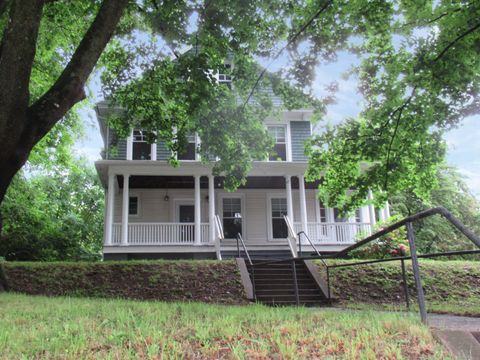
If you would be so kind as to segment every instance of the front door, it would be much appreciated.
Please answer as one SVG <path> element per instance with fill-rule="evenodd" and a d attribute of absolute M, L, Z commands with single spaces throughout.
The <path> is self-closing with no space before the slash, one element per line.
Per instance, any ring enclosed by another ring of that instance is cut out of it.
<path fill-rule="evenodd" d="M 190 223 L 189 225 L 185 225 L 181 227 L 181 242 L 189 242 L 194 240 L 194 226 L 190 224 L 194 222 L 194 213 L 195 215 L 194 205 L 179 205 L 179 223 Z"/>

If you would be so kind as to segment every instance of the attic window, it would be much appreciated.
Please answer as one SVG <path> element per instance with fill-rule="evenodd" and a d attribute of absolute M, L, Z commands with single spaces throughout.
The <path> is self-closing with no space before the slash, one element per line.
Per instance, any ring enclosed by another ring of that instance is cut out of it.
<path fill-rule="evenodd" d="M 224 73 L 221 73 L 221 71 L 218 75 L 218 82 L 221 84 L 225 84 L 229 87 L 231 87 L 232 78 L 231 75 L 231 64 L 224 64 L 225 69 Z"/>
<path fill-rule="evenodd" d="M 132 143 L 133 150 L 133 157 L 132 155 L 133 160 L 151 160 L 151 145 L 147 143 L 147 138 L 146 133 L 142 130 L 133 130 L 133 145 Z"/>

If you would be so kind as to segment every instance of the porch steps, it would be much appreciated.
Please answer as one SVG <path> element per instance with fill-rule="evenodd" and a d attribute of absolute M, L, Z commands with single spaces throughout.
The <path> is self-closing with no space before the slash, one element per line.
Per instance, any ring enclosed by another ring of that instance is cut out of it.
<path fill-rule="evenodd" d="M 287 248 L 284 250 L 252 250 L 249 248 L 249 254 L 252 260 L 265 260 L 263 261 L 282 259 L 287 259 L 292 257 L 291 251 Z M 229 259 L 238 257 L 238 250 L 221 250 L 222 259 Z M 240 257 L 246 258 L 246 255 L 242 249 L 240 252 Z"/>
<path fill-rule="evenodd" d="M 252 267 L 246 263 L 252 282 L 254 280 L 256 300 L 261 303 L 274 306 L 281 306 L 296 305 L 296 301 L 292 261 L 294 261 L 297 277 L 299 301 L 299 305 L 308 306 L 317 306 L 326 304 L 330 301 L 326 293 L 326 286 L 319 277 L 314 275 L 304 261 L 299 259 L 296 259 L 291 261 L 263 264 L 263 260 L 252 260 L 255 270 L 253 279 L 252 274 Z"/>

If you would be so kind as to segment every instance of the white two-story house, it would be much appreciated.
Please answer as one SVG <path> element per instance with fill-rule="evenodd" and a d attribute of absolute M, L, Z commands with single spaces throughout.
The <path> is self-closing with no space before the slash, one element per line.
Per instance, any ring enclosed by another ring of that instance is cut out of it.
<path fill-rule="evenodd" d="M 189 145 L 184 153 L 176 155 L 180 163 L 179 167 L 172 167 L 167 161 L 172 155 L 161 140 L 154 144 L 148 144 L 142 129 L 135 129 L 127 139 L 117 139 L 115 131 L 106 126 L 107 118 L 112 110 L 106 101 L 96 104 L 96 111 L 105 147 L 103 159 L 95 163 L 97 171 L 106 190 L 106 204 L 103 254 L 105 259 L 186 258 L 221 258 L 222 254 L 235 251 L 237 234 L 241 234 L 249 251 L 266 254 L 289 250 L 289 231 L 284 215 L 290 220 L 292 230 L 297 233 L 303 230 L 319 250 L 326 252 L 340 250 L 357 239 L 360 234 L 370 233 L 377 213 L 381 220 L 388 217 L 388 207 L 375 212 L 372 205 L 358 209 L 353 216 L 344 219 L 336 209 L 324 207 L 315 194 L 319 184 L 306 182 L 304 176 L 307 166 L 307 159 L 304 153 L 304 143 L 312 135 L 311 110 L 303 109 L 283 112 L 280 119 L 265 119 L 265 126 L 275 141 L 274 151 L 268 160 L 254 162 L 245 185 L 234 192 L 224 191 L 222 177 L 212 175 L 212 166 L 201 162 L 196 149 L 200 140 L 196 135 L 189 136 Z M 303 250 L 308 252 L 313 250 L 309 242 L 302 238 Z M 280 99 L 274 99 L 274 104 L 281 105 Z M 110 151 L 115 142 L 117 151 Z M 220 233 L 223 227 L 223 240 Z"/>

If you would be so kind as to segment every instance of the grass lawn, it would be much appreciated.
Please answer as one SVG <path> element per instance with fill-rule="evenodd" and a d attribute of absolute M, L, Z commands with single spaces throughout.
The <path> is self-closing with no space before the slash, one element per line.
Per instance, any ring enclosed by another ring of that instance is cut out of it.
<path fill-rule="evenodd" d="M 385 263 L 330 269 L 332 289 L 339 300 L 337 306 L 350 308 L 384 310 L 405 310 L 405 299 L 403 289 L 400 262 L 389 262 Z M 480 261 L 440 261 L 420 259 L 420 273 L 425 294 L 427 312 L 445 313 L 461 315 L 480 316 Z M 416 311 L 417 307 L 416 288 L 410 261 L 406 261 L 406 265 L 411 307 L 412 311 Z M 345 263 L 351 263 L 359 260 L 334 260 L 328 264 Z M 323 267 L 318 263 L 320 271 L 324 271 Z"/>
<path fill-rule="evenodd" d="M 395 359 L 448 358 L 444 350 L 432 337 L 428 328 L 420 324 L 417 316 L 404 314 L 391 314 L 366 312 L 341 312 L 333 310 L 297 308 L 271 308 L 258 305 L 239 306 L 211 305 L 199 303 L 178 303 L 146 302 L 122 300 L 32 296 L 1 292 L 0 297 L 0 359 L 25 358 L 56 358 L 69 359 L 88 358 L 113 359 L 146 358 L 212 359 L 217 358 L 235 359 L 252 358 L 260 359 L 337 358 Z"/>

